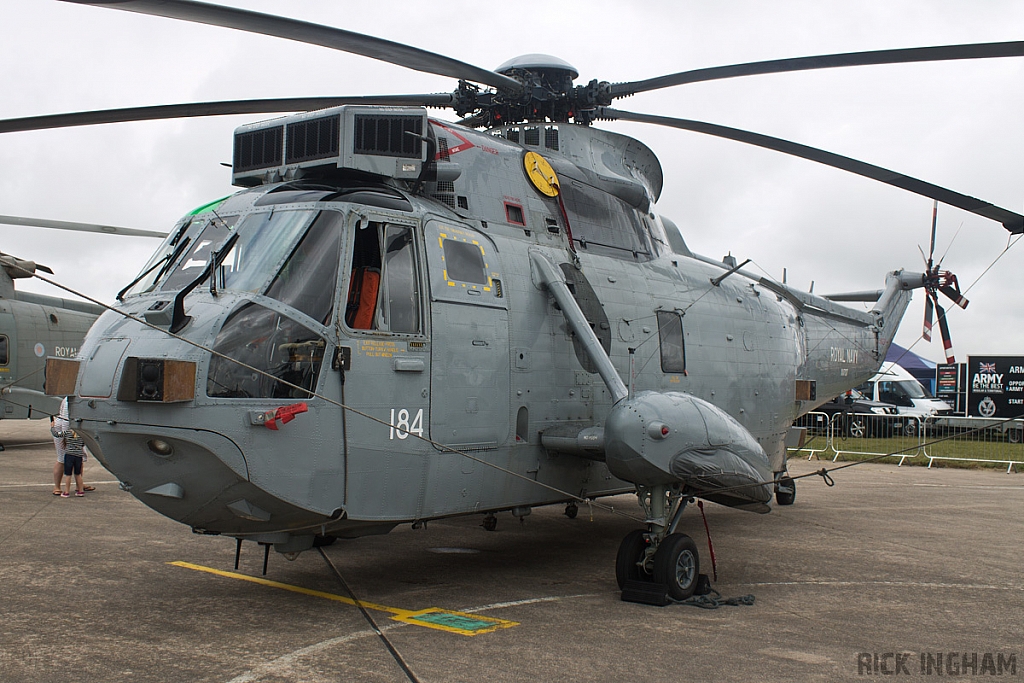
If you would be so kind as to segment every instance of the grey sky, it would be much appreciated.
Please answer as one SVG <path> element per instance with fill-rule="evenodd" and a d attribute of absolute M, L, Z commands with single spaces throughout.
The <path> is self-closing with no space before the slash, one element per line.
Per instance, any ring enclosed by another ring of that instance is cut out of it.
<path fill-rule="evenodd" d="M 377 2 L 235 0 L 225 3 L 378 35 L 490 69 L 518 54 L 539 52 L 557 55 L 580 70 L 580 80 L 629 81 L 705 66 L 824 53 L 1024 39 L 1024 3 L 1012 1 L 796 2 L 519 2 L 510 4 Z M 872 67 L 743 78 L 674 88 L 617 101 L 617 108 L 714 122 L 796 140 L 912 175 L 1020 212 L 1024 209 L 1024 129 L 1018 120 L 1024 94 L 1024 58 Z M 48 0 L 5 0 L 0 11 L 0 117 L 203 100 L 356 94 L 449 92 L 453 81 L 330 50 L 230 30 Z M 663 161 L 666 184 L 657 210 L 679 224 L 692 249 L 716 258 L 730 252 L 777 279 L 786 267 L 789 284 L 821 293 L 880 288 L 887 270 L 923 268 L 917 245 L 927 248 L 932 201 L 823 166 L 722 140 L 637 124 L 599 124 L 645 141 Z M 188 210 L 231 192 L 228 168 L 234 127 L 266 116 L 126 124 L 0 135 L 0 213 L 166 230 Z M 137 273 L 157 241 L 0 226 L 0 250 L 48 264 L 60 280 L 106 302 Z M 970 290 L 971 307 L 949 314 L 957 355 L 1024 352 L 1023 247 L 1014 247 Z M 960 232 L 944 263 L 969 287 L 1008 244 L 1008 235 L 1001 225 L 940 205 L 938 253 Z M 907 347 L 920 335 L 923 297 L 918 293 L 896 339 Z M 938 341 L 913 349 L 934 360 L 942 360 Z M 20 281 L 23 289 L 55 294 L 48 284 Z"/>

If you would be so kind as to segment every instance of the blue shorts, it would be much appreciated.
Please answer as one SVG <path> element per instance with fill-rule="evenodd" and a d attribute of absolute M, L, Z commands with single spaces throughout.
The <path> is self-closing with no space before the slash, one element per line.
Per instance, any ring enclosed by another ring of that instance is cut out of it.
<path fill-rule="evenodd" d="M 73 474 L 77 475 L 81 475 L 83 466 L 83 458 L 80 456 L 65 454 L 64 461 L 64 475 L 69 476 Z"/>

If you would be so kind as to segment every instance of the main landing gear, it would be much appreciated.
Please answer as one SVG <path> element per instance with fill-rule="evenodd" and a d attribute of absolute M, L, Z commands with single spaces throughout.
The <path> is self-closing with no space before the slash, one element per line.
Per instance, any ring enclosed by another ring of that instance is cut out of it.
<path fill-rule="evenodd" d="M 699 554 L 692 538 L 685 534 L 675 532 L 683 510 L 692 499 L 672 488 L 664 486 L 643 487 L 638 485 L 637 492 L 640 503 L 646 514 L 647 530 L 637 529 L 626 535 L 620 546 L 616 560 L 616 578 L 620 589 L 624 588 L 627 580 L 651 582 L 666 586 L 668 595 L 675 600 L 685 600 L 694 594 L 700 574 Z"/>
<path fill-rule="evenodd" d="M 796 482 L 787 476 L 785 472 L 780 472 L 775 474 L 775 492 L 776 500 L 779 505 L 794 505 L 796 494 Z"/>

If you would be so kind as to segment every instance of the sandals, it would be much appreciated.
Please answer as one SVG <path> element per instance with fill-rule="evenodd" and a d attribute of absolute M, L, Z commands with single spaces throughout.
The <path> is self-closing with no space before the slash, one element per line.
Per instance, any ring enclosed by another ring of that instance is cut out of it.
<path fill-rule="evenodd" d="M 82 489 L 87 492 L 94 491 L 96 490 L 95 486 L 85 485 Z"/>
<path fill-rule="evenodd" d="M 61 494 L 61 490 L 59 489 L 54 489 L 51 493 L 55 496 L 60 496 Z"/>

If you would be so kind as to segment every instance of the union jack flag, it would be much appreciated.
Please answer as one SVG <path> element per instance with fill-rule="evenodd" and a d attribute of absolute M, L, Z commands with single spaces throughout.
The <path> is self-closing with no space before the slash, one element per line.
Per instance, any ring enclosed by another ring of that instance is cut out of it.
<path fill-rule="evenodd" d="M 980 362 L 978 372 L 983 373 L 996 373 L 996 363 L 988 363 Z"/>

